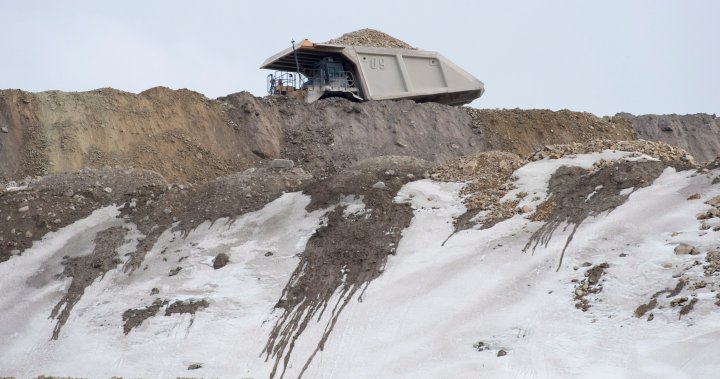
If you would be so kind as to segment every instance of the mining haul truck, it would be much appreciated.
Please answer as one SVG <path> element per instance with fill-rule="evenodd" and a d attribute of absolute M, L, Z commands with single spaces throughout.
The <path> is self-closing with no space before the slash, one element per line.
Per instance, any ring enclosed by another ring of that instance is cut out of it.
<path fill-rule="evenodd" d="M 369 47 L 314 43 L 305 39 L 269 58 L 262 64 L 261 69 L 276 70 L 267 76 L 267 87 L 269 94 L 293 97 L 309 103 L 328 97 L 344 97 L 355 101 L 400 99 L 410 99 L 420 102 L 434 102 L 452 105 L 461 105 L 466 104 L 480 97 L 484 91 L 484 84 L 437 52 L 410 49 Z"/>

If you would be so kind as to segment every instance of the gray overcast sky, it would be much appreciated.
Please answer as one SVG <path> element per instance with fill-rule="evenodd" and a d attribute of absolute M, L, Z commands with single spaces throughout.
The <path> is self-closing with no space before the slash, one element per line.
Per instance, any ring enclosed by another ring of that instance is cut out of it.
<path fill-rule="evenodd" d="M 321 42 L 364 27 L 376 28 L 422 49 L 438 51 L 485 83 L 486 94 L 471 105 L 480 108 L 529 108 L 568 109 L 610 115 L 624 110 L 633 113 L 720 113 L 720 1 L 607 0 L 603 1 L 369 1 L 162 1 L 34 1 L 0 0 L 0 27 L 4 30 L 0 63 L 0 88 L 18 88 L 30 91 L 58 90 L 83 91 L 107 86 L 136 93 L 155 86 L 192 89 L 212 98 L 243 90 L 264 96 L 266 72 L 257 69 L 264 59 L 289 46 L 291 38 Z"/>

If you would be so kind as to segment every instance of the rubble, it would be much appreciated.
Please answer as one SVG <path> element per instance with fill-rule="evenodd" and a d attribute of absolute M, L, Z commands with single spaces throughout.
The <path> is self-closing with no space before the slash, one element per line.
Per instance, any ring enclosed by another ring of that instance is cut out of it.
<path fill-rule="evenodd" d="M 491 151 L 468 157 L 463 157 L 449 161 L 434 168 L 430 175 L 433 180 L 451 182 L 468 182 L 461 193 L 465 196 L 464 203 L 471 219 L 480 212 L 486 212 L 475 222 L 485 225 L 493 224 L 500 220 L 506 219 L 522 211 L 516 208 L 518 201 L 510 201 L 502 203 L 498 201 L 509 191 L 513 188 L 512 173 L 524 163 L 521 158 L 515 154 L 497 151 Z"/>
<path fill-rule="evenodd" d="M 643 140 L 625 141 L 618 141 L 612 140 L 600 139 L 582 143 L 577 142 L 560 145 L 553 145 L 547 146 L 531 155 L 528 159 L 530 161 L 536 161 L 547 158 L 554 159 L 558 159 L 568 155 L 585 154 L 607 150 L 612 150 L 634 152 L 634 156 L 640 156 L 641 153 L 657 159 L 665 163 L 681 168 L 694 168 L 699 165 L 690 154 L 680 148 L 674 147 L 663 142 L 647 141 Z"/>
<path fill-rule="evenodd" d="M 677 245 L 674 249 L 674 253 L 677 255 L 694 255 L 699 254 L 694 246 L 689 245 L 682 243 Z"/>
<path fill-rule="evenodd" d="M 405 42 L 400 40 L 380 31 L 368 28 L 366 28 L 351 32 L 346 33 L 339 37 L 325 42 L 327 44 L 332 44 L 350 46 L 376 47 L 383 48 L 397 48 L 418 50 Z"/>

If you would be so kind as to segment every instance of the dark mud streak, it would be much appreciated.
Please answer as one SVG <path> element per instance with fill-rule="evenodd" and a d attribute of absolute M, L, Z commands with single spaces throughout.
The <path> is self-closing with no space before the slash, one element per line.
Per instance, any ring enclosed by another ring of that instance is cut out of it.
<path fill-rule="evenodd" d="M 680 318 L 684 315 L 686 315 L 692 311 L 694 307 L 694 305 L 698 302 L 698 298 L 692 298 L 690 302 L 683 306 L 679 312 L 678 319 L 682 319 Z"/>
<path fill-rule="evenodd" d="M 156 299 L 152 304 L 146 307 L 137 309 L 129 309 L 124 312 L 122 316 L 122 319 L 124 323 L 123 328 L 124 334 L 127 335 L 134 328 L 138 327 L 147 319 L 154 316 L 159 312 L 160 308 L 168 304 L 167 300 Z"/>
<path fill-rule="evenodd" d="M 92 253 L 85 256 L 68 258 L 63 261 L 64 269 L 61 277 L 71 277 L 72 280 L 67 292 L 54 308 L 51 313 L 50 318 L 56 318 L 57 322 L 53 332 L 52 339 L 56 341 L 75 304 L 79 301 L 87 287 L 91 285 L 98 278 L 102 277 L 107 272 L 115 267 L 121 262 L 118 258 L 116 250 L 123 244 L 127 230 L 121 227 L 113 227 L 102 231 L 98 232 L 94 240 L 95 246 Z"/>
<path fill-rule="evenodd" d="M 338 180 L 332 184 L 324 183 L 309 190 L 313 200 L 308 209 L 326 207 L 339 199 L 346 189 L 353 188 L 356 195 L 362 195 L 367 209 L 372 209 L 368 218 L 364 216 L 344 218 L 344 207 L 337 207 L 328 214 L 327 223 L 316 232 L 309 241 L 298 265 L 288 282 L 275 308 L 282 309 L 282 314 L 274 326 L 262 354 L 275 361 L 270 377 L 284 377 L 297 340 L 312 321 L 319 322 L 325 312 L 332 307 L 322 335 L 315 349 L 305 362 L 299 376 L 303 375 L 318 352 L 322 350 L 342 312 L 353 298 L 360 300 L 368 285 L 382 273 L 389 255 L 394 253 L 402 232 L 410 223 L 414 213 L 409 205 L 393 203 L 393 198 L 402 185 L 409 180 L 403 173 L 391 178 L 384 178 L 381 170 L 372 174 L 360 173 L 355 177 Z M 381 190 L 371 188 L 372 184 L 383 178 L 387 187 Z M 335 304 L 328 304 L 336 293 L 338 298 Z"/>
<path fill-rule="evenodd" d="M 172 303 L 166 308 L 164 316 L 170 316 L 174 314 L 190 314 L 191 316 L 190 322 L 188 326 L 188 330 L 193 324 L 195 319 L 195 315 L 197 311 L 209 307 L 209 302 L 205 299 L 198 300 L 194 299 L 182 300 L 184 301 L 179 300 Z"/>
<path fill-rule="evenodd" d="M 687 283 L 687 281 L 683 279 L 680 279 L 673 290 L 667 290 L 668 293 L 667 298 L 675 297 L 676 296 L 680 293 Z"/>
<path fill-rule="evenodd" d="M 194 322 L 195 313 L 200 310 L 209 307 L 209 303 L 206 299 L 196 300 L 198 299 L 178 300 L 171 303 L 167 299 L 163 300 L 158 298 L 150 305 L 143 308 L 133 309 L 129 309 L 124 312 L 122 318 L 124 322 L 123 330 L 126 335 L 134 328 L 138 327 L 146 320 L 157 315 L 162 307 L 166 307 L 164 314 L 166 316 L 171 316 L 174 314 L 190 314 L 191 318 L 189 328 Z"/>
<path fill-rule="evenodd" d="M 235 174 L 181 189 L 176 186 L 171 188 L 147 187 L 124 197 L 125 205 L 120 209 L 123 216 L 127 216 L 145 236 L 123 267 L 124 272 L 131 273 L 141 267 L 146 255 L 155 245 L 162 234 L 171 227 L 173 231 L 179 231 L 184 238 L 202 223 L 209 221 L 213 223 L 227 217 L 229 225 L 244 214 L 259 210 L 285 193 L 301 190 L 305 182 L 313 178 L 303 172 L 292 171 L 264 171 L 253 175 Z M 134 198 L 136 205 L 133 209 L 128 206 Z"/>
<path fill-rule="evenodd" d="M 649 303 L 639 305 L 634 312 L 634 316 L 638 318 L 644 316 L 647 312 L 651 311 L 657 307 L 657 298 L 663 294 L 667 294 L 666 298 L 669 298 L 677 296 L 680 293 L 687 283 L 687 281 L 683 279 L 680 279 L 672 290 L 669 288 L 655 292 L 651 297 Z"/>
<path fill-rule="evenodd" d="M 595 171 L 591 171 L 576 167 L 563 166 L 554 173 L 549 182 L 549 196 L 546 202 L 555 202 L 550 220 L 534 233 L 524 247 L 523 251 L 530 249 L 535 250 L 539 244 L 547 247 L 556 229 L 561 225 L 565 224 L 564 231 L 572 224 L 572 229 L 561 252 L 556 272 L 560 269 L 567 249 L 581 223 L 589 217 L 593 217 L 605 212 L 609 212 L 621 205 L 626 201 L 629 195 L 620 195 L 621 190 L 632 187 L 636 190 L 649 185 L 661 174 L 666 165 L 661 162 L 652 161 L 646 162 L 633 162 L 621 161 Z M 592 192 L 596 192 L 590 199 L 586 199 Z M 603 187 L 596 191 L 597 186 Z"/>

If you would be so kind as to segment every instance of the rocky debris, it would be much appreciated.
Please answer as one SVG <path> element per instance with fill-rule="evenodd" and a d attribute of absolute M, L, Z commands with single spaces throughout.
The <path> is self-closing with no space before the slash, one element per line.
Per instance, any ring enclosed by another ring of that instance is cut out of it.
<path fill-rule="evenodd" d="M 476 342 L 478 343 L 473 344 L 473 348 L 479 352 L 487 351 L 491 350 L 491 345 L 482 341 Z M 509 353 L 503 348 L 502 348 L 497 351 L 496 355 L 497 357 L 501 357 L 506 355 Z"/>
<path fill-rule="evenodd" d="M 610 211 L 621 205 L 626 201 L 630 194 L 623 191 L 628 188 L 642 188 L 648 186 L 658 177 L 666 167 L 664 163 L 657 161 L 642 161 L 634 162 L 619 160 L 607 164 L 599 168 L 588 170 L 578 167 L 561 166 L 551 177 L 549 183 L 549 197 L 537 208 L 542 210 L 548 217 L 547 222 L 531 236 L 523 251 L 534 249 L 540 244 L 547 246 L 555 230 L 563 224 L 569 224 L 573 227 L 561 252 L 557 270 L 561 267 L 564 255 L 577 229 L 582 222 L 589 217 Z"/>
<path fill-rule="evenodd" d="M 9 133 L 9 131 L 7 127 L 0 127 L 0 131 L 3 133 Z"/>
<path fill-rule="evenodd" d="M 178 300 L 171 303 L 167 300 L 155 299 L 152 304 L 143 308 L 133 309 L 128 309 L 123 313 L 122 318 L 124 323 L 123 330 L 126 335 L 134 328 L 138 327 L 146 320 L 157 315 L 161 308 L 165 307 L 164 316 L 171 316 L 174 314 L 191 314 L 190 327 L 194 320 L 195 313 L 199 310 L 209 307 L 209 302 L 204 299 L 199 300 L 195 299 L 182 300 Z"/>
<path fill-rule="evenodd" d="M 194 370 L 199 369 L 203 367 L 202 363 L 194 363 L 189 365 L 188 366 L 187 370 Z"/>
<path fill-rule="evenodd" d="M 654 294 L 651 298 L 649 302 L 645 304 L 642 304 L 636 308 L 634 312 L 634 316 L 638 318 L 642 317 L 648 312 L 656 308 L 657 306 L 657 295 L 659 294 Z M 648 317 L 648 321 L 652 321 L 649 319 Z"/>
<path fill-rule="evenodd" d="M 674 307 L 676 306 L 685 304 L 688 300 L 688 298 L 686 297 L 678 297 L 674 299 L 673 298 L 670 302 L 670 305 Z"/>
<path fill-rule="evenodd" d="M 468 212 L 456 220 L 456 230 L 463 230 L 471 227 L 476 223 L 489 227 L 502 220 L 507 219 L 520 212 L 517 208 L 517 201 L 500 202 L 499 200 L 509 191 L 514 188 L 512 173 L 525 162 L 516 155 L 508 152 L 492 151 L 471 156 L 458 158 L 437 166 L 432 170 L 430 176 L 433 180 L 451 182 L 467 182 L 461 193 L 465 195 L 464 202 Z M 484 215 L 471 224 L 470 220 L 483 211 Z"/>
<path fill-rule="evenodd" d="M 28 186 L 29 190 L 46 191 L 56 196 L 72 197 L 79 193 L 102 191 L 115 199 L 123 195 L 135 192 L 144 187 L 167 187 L 169 183 L 160 175 L 153 171 L 138 169 L 121 169 L 104 168 L 100 169 L 86 169 L 70 172 L 51 174 L 31 182 Z"/>
<path fill-rule="evenodd" d="M 374 189 L 385 189 L 386 187 L 385 183 L 381 181 L 379 181 L 372 185 L 373 190 Z"/>
<path fill-rule="evenodd" d="M 273 159 L 271 163 L 271 168 L 278 169 L 291 169 L 294 167 L 294 163 L 292 160 L 284 159 Z"/>
<path fill-rule="evenodd" d="M 692 195 L 687 198 L 687 200 L 697 200 L 701 198 L 700 194 L 696 193 Z"/>
<path fill-rule="evenodd" d="M 325 42 L 327 44 L 332 44 L 348 46 L 360 46 L 367 47 L 390 48 L 416 49 L 407 43 L 380 31 L 368 28 L 367 28 L 347 33 L 346 33 L 339 37 Z"/>
<path fill-rule="evenodd" d="M 566 144 L 574 142 L 583 143 L 597 139 L 618 140 L 636 140 L 635 134 L 629 122 L 623 118 L 615 117 L 606 117 L 600 118 L 587 112 L 574 112 L 566 110 L 556 111 L 533 109 L 529 110 L 513 109 L 492 110 L 463 107 L 462 109 L 469 115 L 472 129 L 490 143 L 493 149 L 513 152 L 524 158 L 547 145 Z"/>
<path fill-rule="evenodd" d="M 171 277 L 177 275 L 182 269 L 183 268 L 179 266 L 171 270 L 170 271 L 168 275 L 169 276 Z"/>
<path fill-rule="evenodd" d="M 720 218 L 720 196 L 715 196 L 704 203 L 710 206 L 707 210 L 698 214 L 696 218 L 699 220 L 708 220 L 716 218 Z M 708 227 L 705 229 L 709 229 L 709 224 Z"/>
<path fill-rule="evenodd" d="M 695 217 L 699 220 L 706 220 L 718 217 L 720 217 L 720 208 L 716 207 L 712 207 L 707 210 L 699 214 Z"/>
<path fill-rule="evenodd" d="M 574 293 L 575 307 L 585 312 L 590 308 L 589 300 L 586 298 L 590 294 L 596 294 L 601 292 L 603 287 L 600 281 L 601 277 L 605 274 L 605 270 L 610 267 L 608 263 L 601 263 L 590 268 L 584 273 L 585 277 L 584 279 L 577 281 Z"/>
<path fill-rule="evenodd" d="M 168 304 L 168 300 L 155 299 L 152 304 L 146 307 L 138 309 L 129 309 L 124 312 L 121 319 L 124 321 L 123 330 L 126 335 L 134 328 L 138 327 L 146 320 L 156 315 L 160 309 Z"/>
<path fill-rule="evenodd" d="M 213 268 L 215 269 L 219 269 L 225 266 L 229 261 L 229 256 L 225 253 L 220 253 L 214 258 L 213 263 Z"/>
<path fill-rule="evenodd" d="M 660 160 L 665 163 L 677 168 L 686 169 L 697 167 L 697 163 L 693 157 L 685 151 L 662 142 L 647 141 L 643 140 L 625 141 L 601 140 L 594 140 L 584 143 L 573 143 L 561 145 L 553 145 L 547 146 L 531 155 L 528 159 L 532 162 L 546 158 L 555 159 L 570 155 L 585 154 L 607 150 L 634 152 L 633 156 L 638 156 L 644 154 Z"/>
<path fill-rule="evenodd" d="M 481 341 L 477 342 L 478 343 L 473 344 L 473 348 L 480 352 L 491 349 L 489 348 L 491 347 L 487 344 Z"/>
<path fill-rule="evenodd" d="M 680 307 L 678 314 L 678 319 L 692 311 L 699 300 L 695 292 L 705 289 L 710 286 L 715 285 L 704 280 L 698 280 L 693 283 L 687 288 L 690 292 L 690 296 L 679 296 L 681 292 L 685 289 L 689 281 L 687 278 L 680 278 L 673 289 L 668 288 L 655 292 L 651 297 L 649 303 L 639 305 L 634 312 L 634 316 L 638 318 L 643 317 L 645 314 L 654 309 L 661 309 L 665 306 L 672 308 Z M 668 294 L 663 298 L 671 300 L 665 301 L 661 304 L 660 299 L 662 294 Z M 651 321 L 655 316 L 651 313 L 648 317 L 648 321 Z"/>
<path fill-rule="evenodd" d="M 694 246 L 682 243 L 679 243 L 674 249 L 674 253 L 677 255 L 696 255 L 700 253 Z"/>
<path fill-rule="evenodd" d="M 166 308 L 165 312 L 165 316 L 170 316 L 174 314 L 190 314 L 194 315 L 198 311 L 206 308 L 210 306 L 209 302 L 205 299 L 198 300 L 196 299 L 189 299 L 187 300 L 178 300 L 172 303 Z"/>
<path fill-rule="evenodd" d="M 712 198 L 705 202 L 707 204 L 714 207 L 720 207 L 720 195 Z"/>
<path fill-rule="evenodd" d="M 712 275 L 720 271 L 720 251 L 716 250 L 708 252 L 705 258 L 707 264 L 703 266 L 705 275 L 708 276 Z"/>
<path fill-rule="evenodd" d="M 634 116 L 628 113 L 620 113 L 615 116 L 628 119 L 639 138 L 654 141 L 661 141 L 678 147 L 687 151 L 700 161 L 710 161 L 720 154 L 720 119 L 715 115 L 706 114 L 670 115 L 646 115 Z"/>
<path fill-rule="evenodd" d="M 84 293 L 86 288 L 92 284 L 95 280 L 102 277 L 108 271 L 114 268 L 123 261 L 119 258 L 116 250 L 123 244 L 127 230 L 121 227 L 112 227 L 105 230 L 98 232 L 94 239 L 94 248 L 91 254 L 78 257 L 71 257 L 63 259 L 62 263 L 64 267 L 62 277 L 73 278 L 66 293 L 53 309 L 49 318 L 56 318 L 57 322 L 53 332 L 52 339 L 57 340 L 60 332 L 75 305 L 80 299 Z"/>

